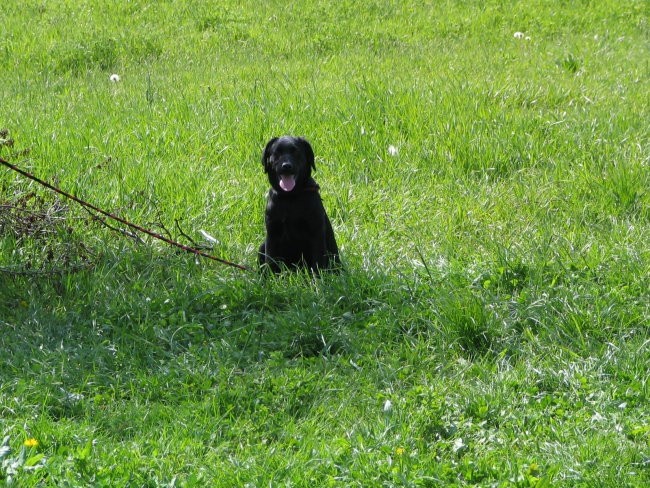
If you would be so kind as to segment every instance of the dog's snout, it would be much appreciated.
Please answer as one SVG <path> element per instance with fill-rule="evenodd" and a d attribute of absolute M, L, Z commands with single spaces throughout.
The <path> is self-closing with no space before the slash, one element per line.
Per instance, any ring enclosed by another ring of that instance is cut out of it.
<path fill-rule="evenodd" d="M 280 172 L 284 174 L 291 173 L 293 172 L 294 168 L 292 163 L 287 161 L 286 161 L 281 164 L 280 168 Z"/>

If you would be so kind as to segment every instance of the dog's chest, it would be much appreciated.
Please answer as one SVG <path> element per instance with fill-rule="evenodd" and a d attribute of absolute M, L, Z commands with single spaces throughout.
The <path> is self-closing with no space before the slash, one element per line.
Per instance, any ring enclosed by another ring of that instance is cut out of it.
<path fill-rule="evenodd" d="M 321 227 L 322 219 L 322 203 L 319 210 L 319 204 L 312 199 L 283 200 L 280 199 L 276 200 L 269 200 L 266 212 L 266 225 L 268 234 L 274 238 L 284 240 L 297 240 L 308 239 Z"/>

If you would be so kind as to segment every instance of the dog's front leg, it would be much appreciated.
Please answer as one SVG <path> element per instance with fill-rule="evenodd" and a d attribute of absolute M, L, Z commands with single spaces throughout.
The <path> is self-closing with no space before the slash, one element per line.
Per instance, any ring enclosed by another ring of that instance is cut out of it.
<path fill-rule="evenodd" d="M 325 236 L 323 232 L 318 232 L 318 236 L 312 239 L 310 243 L 309 255 L 305 257 L 306 264 L 311 271 L 317 273 L 327 268 L 328 263 Z"/>

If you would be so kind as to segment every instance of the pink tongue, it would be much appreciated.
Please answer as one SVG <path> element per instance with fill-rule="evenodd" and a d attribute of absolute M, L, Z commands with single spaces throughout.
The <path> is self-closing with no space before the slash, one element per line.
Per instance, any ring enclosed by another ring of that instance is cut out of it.
<path fill-rule="evenodd" d="M 288 192 L 292 191 L 295 186 L 295 179 L 294 175 L 281 175 L 279 184 L 281 189 L 287 192 Z"/>

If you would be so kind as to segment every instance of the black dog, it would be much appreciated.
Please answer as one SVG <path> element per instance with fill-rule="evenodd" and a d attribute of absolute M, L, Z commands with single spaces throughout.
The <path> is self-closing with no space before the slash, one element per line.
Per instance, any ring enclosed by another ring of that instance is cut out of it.
<path fill-rule="evenodd" d="M 286 267 L 295 269 L 304 267 L 316 273 L 322 270 L 335 269 L 340 263 L 338 249 L 331 224 L 328 218 L 319 193 L 319 187 L 311 176 L 311 172 L 315 167 L 314 154 L 311 146 L 304 138 L 288 136 L 270 139 L 265 148 L 261 159 L 271 185 L 268 195 L 265 216 L 266 238 L 259 249 L 259 266 L 267 265 L 270 270 L 276 273 Z"/>

